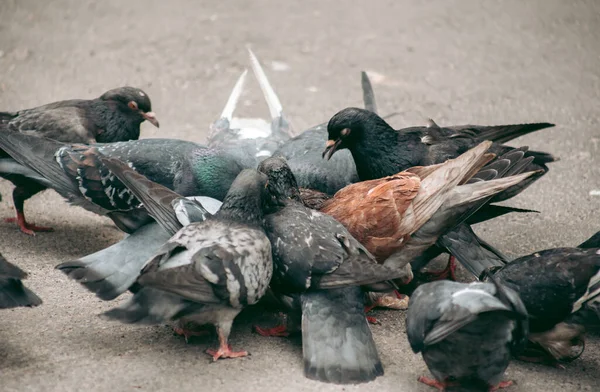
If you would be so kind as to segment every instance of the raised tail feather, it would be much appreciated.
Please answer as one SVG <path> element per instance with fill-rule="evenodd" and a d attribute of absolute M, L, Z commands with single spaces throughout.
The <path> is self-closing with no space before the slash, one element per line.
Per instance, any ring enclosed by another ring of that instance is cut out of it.
<path fill-rule="evenodd" d="M 385 373 L 372 335 L 364 313 L 364 294 L 360 288 L 356 287 L 327 290 L 303 293 L 302 298 L 302 339 L 305 377 L 324 382 L 340 384 L 354 384 L 368 382 Z"/>

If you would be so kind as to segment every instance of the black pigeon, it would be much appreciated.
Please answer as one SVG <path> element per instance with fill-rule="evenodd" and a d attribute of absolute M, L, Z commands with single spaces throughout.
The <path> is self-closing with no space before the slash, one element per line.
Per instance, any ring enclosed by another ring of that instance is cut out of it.
<path fill-rule="evenodd" d="M 120 87 L 107 92 L 98 98 L 90 100 L 66 100 L 15 112 L 0 112 L 0 133 L 11 131 L 24 133 L 28 135 L 44 137 L 67 143 L 106 143 L 139 139 L 140 133 L 140 124 L 147 120 L 158 128 L 159 124 L 152 110 L 150 99 L 146 93 L 139 89 L 131 87 Z M 0 176 L 10 181 L 16 186 L 12 193 L 16 211 L 16 218 L 7 220 L 16 222 L 24 233 L 32 235 L 37 231 L 50 231 L 50 228 L 37 226 L 26 221 L 24 214 L 24 201 L 46 188 L 43 184 L 32 180 L 21 174 L 19 168 L 5 151 L 0 150 Z"/>
<path fill-rule="evenodd" d="M 438 281 L 419 286 L 412 296 L 407 313 L 406 324 L 407 337 L 414 353 L 422 353 L 423 358 L 434 378 L 419 377 L 419 381 L 445 391 L 487 391 L 512 385 L 511 381 L 502 382 L 502 378 L 511 358 L 523 347 L 527 332 L 527 312 L 517 293 L 510 289 L 495 283 L 477 283 L 467 284 L 448 281 Z"/>
<path fill-rule="evenodd" d="M 283 112 L 282 105 L 268 79 L 258 60 L 252 51 L 248 49 L 253 72 L 258 81 L 269 108 L 271 119 L 267 121 L 260 119 L 234 118 L 233 114 L 244 87 L 247 70 L 244 71 L 236 83 L 225 106 L 220 118 L 212 124 L 207 146 L 222 149 L 234 156 L 246 167 L 255 168 L 259 161 L 271 156 L 276 149 L 293 136 L 291 127 Z"/>
<path fill-rule="evenodd" d="M 389 279 L 400 278 L 404 271 L 394 271 L 377 264 L 373 256 L 338 222 L 330 216 L 307 208 L 302 203 L 294 176 L 283 158 L 273 157 L 261 162 L 258 169 L 269 176 L 268 189 L 272 196 L 273 209 L 265 218 L 265 229 L 273 247 L 274 272 L 271 287 L 276 294 L 295 298 L 295 303 L 301 302 L 301 309 L 294 309 L 295 313 L 302 310 L 302 337 L 305 375 L 309 378 L 327 382 L 344 384 L 367 382 L 383 374 L 383 368 L 364 313 L 364 294 L 359 286 L 369 286 Z M 387 283 L 381 283 L 380 289 L 391 289 Z"/>
<path fill-rule="evenodd" d="M 494 278 L 519 293 L 530 316 L 530 331 L 529 340 L 534 344 L 522 359 L 537 362 L 547 362 L 555 364 L 559 361 L 569 362 L 579 357 L 583 352 L 585 345 L 584 337 L 586 324 L 596 324 L 600 315 L 600 231 L 577 248 L 557 248 L 540 251 L 514 260 L 504 266 L 491 268 Z M 494 255 L 488 255 L 492 261 Z"/>
<path fill-rule="evenodd" d="M 468 125 L 447 127 L 440 127 L 430 120 L 428 126 L 407 128 L 395 130 L 383 119 L 371 111 L 357 108 L 347 108 L 333 115 L 328 124 L 328 139 L 323 156 L 329 160 L 337 150 L 349 149 L 354 159 L 360 181 L 375 179 L 395 174 L 411 167 L 437 164 L 456 157 L 487 139 L 496 143 L 488 151 L 499 155 L 507 152 L 513 148 L 499 144 L 538 130 L 554 126 L 549 123 L 538 123 L 511 125 L 489 126 Z M 527 155 L 534 157 L 532 170 L 546 169 L 545 164 L 556 160 L 551 154 L 529 151 Z"/>
<path fill-rule="evenodd" d="M 151 220 L 138 199 L 101 163 L 100 156 L 119 158 L 150 179 L 184 196 L 206 196 L 222 200 L 233 181 L 243 168 L 235 159 L 225 153 L 190 142 L 172 139 L 146 139 L 135 141 L 93 145 L 70 145 L 47 139 L 16 133 L 0 133 L 0 147 L 6 151 L 25 168 L 20 170 L 29 172 L 29 177 L 55 190 L 73 204 L 79 205 L 91 211 L 111 218 L 121 230 L 130 233 Z"/>
<path fill-rule="evenodd" d="M 327 123 L 323 123 L 305 131 L 282 145 L 272 156 L 283 156 L 292 170 L 300 188 L 313 189 L 331 195 L 346 186 L 359 180 L 354 161 L 349 151 L 341 151 L 329 160 L 323 160 L 320 152 L 327 137 Z M 367 110 L 377 113 L 377 108 L 373 89 L 366 72 L 362 71 L 361 76 L 364 106 Z M 393 113 L 385 118 L 397 115 Z"/>
<path fill-rule="evenodd" d="M 8 261 L 0 254 L 0 308 L 2 309 L 18 307 L 32 307 L 40 305 L 42 301 L 36 294 L 23 285 L 22 280 L 27 277 L 27 273 Z"/>
<path fill-rule="evenodd" d="M 155 324 L 177 319 L 182 327 L 189 322 L 200 325 L 210 323 L 216 326 L 219 342 L 219 350 L 207 350 L 213 359 L 241 357 L 249 354 L 245 351 L 233 352 L 227 341 L 234 318 L 245 306 L 254 304 L 265 294 L 272 276 L 273 268 L 270 243 L 263 230 L 263 198 L 266 191 L 267 177 L 251 169 L 246 169 L 239 174 L 224 200 L 220 210 L 212 217 L 203 222 L 189 224 L 177 232 L 142 269 L 136 282 L 139 288 L 134 296 L 127 303 L 104 314 L 107 318 L 129 323 Z"/>
<path fill-rule="evenodd" d="M 395 174 L 410 167 L 434 165 L 456 157 L 483 141 L 488 140 L 495 142 L 489 151 L 501 157 L 515 148 L 499 144 L 538 130 L 554 126 L 549 123 L 538 123 L 492 126 L 467 125 L 446 127 L 441 127 L 431 120 L 426 127 L 415 127 L 395 130 L 375 113 L 360 108 L 346 108 L 334 115 L 328 123 L 328 139 L 323 156 L 329 160 L 337 150 L 347 149 L 351 152 L 357 167 L 358 175 L 361 181 L 379 178 Z M 546 164 L 556 160 L 551 154 L 527 150 L 524 157 L 532 159 L 524 171 L 537 171 L 538 174 L 490 199 L 489 203 L 502 201 L 516 195 L 548 171 Z M 476 248 L 481 241 L 472 233 L 462 232 L 467 235 L 463 247 L 471 246 Z M 455 268 L 454 260 L 451 256 L 448 268 L 437 275 L 444 277 Z M 441 253 L 439 248 L 430 253 L 434 255 Z M 453 250 L 446 248 L 454 257 Z"/>

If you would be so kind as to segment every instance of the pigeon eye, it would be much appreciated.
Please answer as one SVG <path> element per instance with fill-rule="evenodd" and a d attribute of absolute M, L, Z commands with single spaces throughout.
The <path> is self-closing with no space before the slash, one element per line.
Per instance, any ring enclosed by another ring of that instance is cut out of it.
<path fill-rule="evenodd" d="M 342 129 L 340 133 L 342 137 L 343 135 L 344 137 L 349 135 L 351 131 L 349 128 L 346 128 Z"/>
<path fill-rule="evenodd" d="M 136 102 L 135 101 L 131 101 L 128 103 L 128 107 L 133 110 L 137 110 L 138 108 L 138 106 Z"/>

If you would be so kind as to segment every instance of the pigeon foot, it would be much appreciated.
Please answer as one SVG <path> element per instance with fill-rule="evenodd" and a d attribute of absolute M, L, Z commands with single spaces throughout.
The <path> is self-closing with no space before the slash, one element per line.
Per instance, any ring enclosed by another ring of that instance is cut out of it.
<path fill-rule="evenodd" d="M 425 280 L 430 282 L 439 280 L 448 279 L 456 282 L 456 277 L 455 272 L 457 267 L 456 260 L 454 256 L 450 256 L 447 265 L 443 270 L 439 271 L 434 271 L 423 273 Z"/>
<path fill-rule="evenodd" d="M 35 236 L 35 232 L 52 232 L 54 229 L 50 227 L 36 226 L 35 224 L 29 223 L 25 220 L 25 216 L 22 212 L 18 212 L 16 217 L 10 218 L 6 218 L 5 221 L 11 223 L 16 223 L 19 227 L 20 231 L 28 235 Z"/>
<path fill-rule="evenodd" d="M 418 377 L 418 382 L 420 382 L 424 384 L 435 388 L 441 391 L 444 391 L 449 384 L 445 382 L 441 382 L 435 379 L 423 376 Z"/>
<path fill-rule="evenodd" d="M 212 356 L 213 361 L 217 361 L 218 359 L 231 358 L 236 358 L 248 356 L 250 354 L 246 351 L 232 351 L 230 344 L 225 346 L 221 346 L 218 350 L 210 349 L 206 349 L 206 353 Z"/>
<path fill-rule="evenodd" d="M 507 380 L 509 381 L 503 381 L 498 384 L 495 386 L 491 386 L 489 390 L 489 392 L 494 392 L 499 390 L 500 389 L 507 388 L 513 385 L 515 383 L 511 380 Z"/>
<path fill-rule="evenodd" d="M 286 325 L 280 325 L 272 328 L 262 328 L 258 326 L 254 326 L 254 331 L 260 335 L 262 336 L 269 337 L 287 337 L 291 334 L 287 330 L 287 329 Z"/>

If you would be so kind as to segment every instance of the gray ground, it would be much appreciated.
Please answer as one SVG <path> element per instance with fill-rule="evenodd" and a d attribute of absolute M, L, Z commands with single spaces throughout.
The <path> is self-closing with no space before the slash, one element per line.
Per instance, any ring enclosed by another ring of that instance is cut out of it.
<path fill-rule="evenodd" d="M 111 87 L 128 84 L 143 88 L 150 94 L 162 128 L 143 125 L 143 137 L 174 137 L 203 142 L 210 122 L 218 116 L 234 82 L 248 62 L 245 47 L 249 43 L 263 63 L 297 131 L 327 119 L 341 107 L 361 105 L 359 70 L 372 70 L 381 113 L 402 110 L 403 114 L 392 121 L 396 126 L 420 124 L 429 116 L 441 124 L 552 121 L 559 126 L 518 140 L 514 143 L 553 153 L 561 158 L 548 175 L 515 200 L 513 205 L 539 209 L 541 215 L 511 216 L 477 228 L 479 233 L 510 255 L 520 255 L 548 247 L 576 245 L 600 228 L 600 197 L 591 191 L 600 190 L 600 134 L 597 111 L 600 106 L 600 4 L 596 1 L 387 1 L 374 2 L 306 0 L 300 2 L 266 1 L 141 1 L 0 1 L 0 109 L 9 110 L 30 107 L 60 99 L 97 96 Z M 348 387 L 319 384 L 303 378 L 299 342 L 251 335 L 248 316 L 237 325 L 232 336 L 233 347 L 249 349 L 251 358 L 210 363 L 203 351 L 215 341 L 198 339 L 187 345 L 166 327 L 134 327 L 104 322 L 96 316 L 115 304 L 104 303 L 53 269 L 55 264 L 107 247 L 122 236 L 108 221 L 66 204 L 54 193 L 47 190 L 26 205 L 27 216 L 37 223 L 55 226 L 57 232 L 30 237 L 19 233 L 13 224 L 0 223 L 0 252 L 32 274 L 28 283 L 45 301 L 42 307 L 0 312 L 0 390 L 97 391 L 171 390 L 190 391 L 217 389 L 224 391 L 378 390 L 429 391 L 415 379 L 428 371 L 420 357 L 412 354 L 405 338 L 403 312 L 378 312 L 383 325 L 373 327 L 387 374 L 369 385 Z M 583 356 L 563 370 L 521 363 L 511 364 L 506 377 L 517 381 L 511 391 L 553 391 L 598 390 L 600 375 L 600 340 L 593 335 Z M 244 99 L 243 113 L 268 114 L 255 83 Z M 0 216 L 13 216 L 9 183 L 1 182 Z M 262 324 L 275 322 L 267 317 Z"/>

